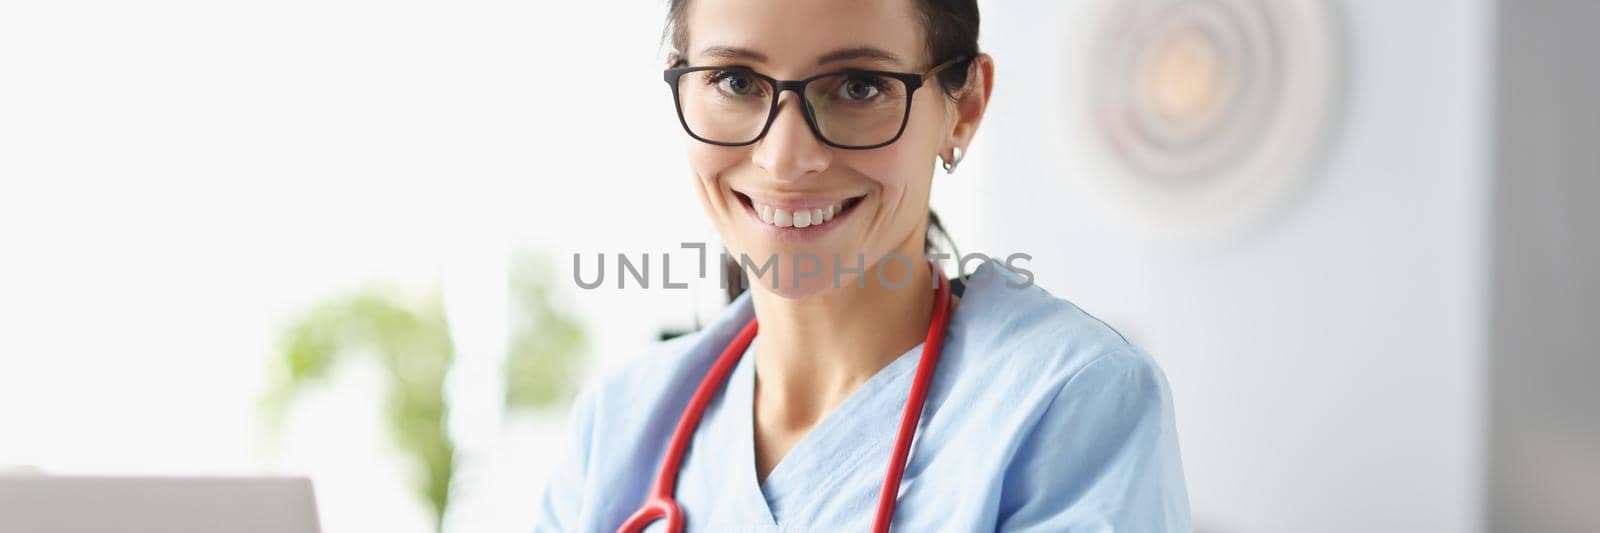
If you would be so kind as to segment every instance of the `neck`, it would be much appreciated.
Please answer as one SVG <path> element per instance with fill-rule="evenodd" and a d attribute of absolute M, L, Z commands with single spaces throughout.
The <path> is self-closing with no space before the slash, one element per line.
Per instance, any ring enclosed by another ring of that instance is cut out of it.
<path fill-rule="evenodd" d="M 852 280 L 808 298 L 791 300 L 758 290 L 751 296 L 760 322 L 760 339 L 755 352 L 758 417 L 773 425 L 792 430 L 808 429 L 891 361 L 924 340 L 931 319 L 935 295 L 929 265 L 916 258 L 909 265 L 898 259 L 883 264 L 883 278 L 892 282 L 909 279 L 906 284 L 896 287 L 884 286 L 871 266 L 861 275 L 866 280 L 859 288 Z"/>

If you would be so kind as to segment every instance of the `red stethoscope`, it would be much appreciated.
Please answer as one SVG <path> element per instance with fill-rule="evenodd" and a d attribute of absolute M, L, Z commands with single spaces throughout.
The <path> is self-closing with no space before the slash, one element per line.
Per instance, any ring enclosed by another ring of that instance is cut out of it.
<path fill-rule="evenodd" d="M 727 347 L 708 372 L 692 397 L 673 434 L 664 460 L 647 497 L 641 507 L 622 524 L 618 533 L 641 533 L 647 525 L 661 519 L 666 519 L 668 533 L 683 533 L 685 517 L 673 496 L 679 469 L 690 440 L 700 421 L 707 405 L 756 335 L 758 328 L 757 320 L 752 318 Z M 905 406 L 895 445 L 881 489 L 873 529 L 874 533 L 886 533 L 889 529 L 905 464 L 934 371 L 937 366 L 949 318 L 950 296 L 950 282 L 940 275 L 936 264 L 929 262 L 938 281 L 932 322 L 929 327 L 909 397 Z"/>

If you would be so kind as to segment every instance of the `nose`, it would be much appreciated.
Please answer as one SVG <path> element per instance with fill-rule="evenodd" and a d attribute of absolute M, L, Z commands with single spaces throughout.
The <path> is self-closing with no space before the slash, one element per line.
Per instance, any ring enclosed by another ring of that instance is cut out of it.
<path fill-rule="evenodd" d="M 783 181 L 795 181 L 820 173 L 831 164 L 832 150 L 816 138 L 806 121 L 800 95 L 790 91 L 780 95 L 774 120 L 765 136 L 757 143 L 752 152 L 752 162 L 774 178 Z"/>

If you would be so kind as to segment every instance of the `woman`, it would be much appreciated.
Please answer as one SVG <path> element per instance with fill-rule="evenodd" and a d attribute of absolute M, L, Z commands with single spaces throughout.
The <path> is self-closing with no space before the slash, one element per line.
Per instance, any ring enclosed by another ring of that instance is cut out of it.
<path fill-rule="evenodd" d="M 933 161 L 952 171 L 977 130 L 993 87 L 994 61 L 977 49 L 978 12 L 975 0 L 671 0 L 668 23 L 674 51 L 666 76 L 685 130 L 694 185 L 706 212 L 733 256 L 746 258 L 752 286 L 718 320 L 696 334 L 666 342 L 619 373 L 591 383 L 577 399 L 574 451 L 550 480 L 540 513 L 540 531 L 694 530 L 699 531 L 859 531 L 892 527 L 899 531 L 1185 531 L 1190 525 L 1168 384 L 1153 360 L 1107 325 L 1031 284 L 1031 276 L 991 260 L 952 284 L 920 258 L 928 242 Z"/>

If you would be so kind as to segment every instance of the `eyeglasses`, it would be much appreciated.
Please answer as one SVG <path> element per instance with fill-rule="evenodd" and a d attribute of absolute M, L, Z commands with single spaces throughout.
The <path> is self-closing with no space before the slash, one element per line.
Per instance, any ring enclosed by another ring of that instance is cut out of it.
<path fill-rule="evenodd" d="M 913 95 L 925 83 L 947 68 L 964 62 L 967 58 L 963 56 L 944 62 L 922 74 L 864 70 L 846 70 L 820 74 L 801 80 L 778 80 L 745 67 L 704 66 L 671 68 L 664 71 L 664 80 L 671 86 L 680 122 L 690 136 L 702 142 L 724 146 L 742 146 L 755 143 L 767 133 L 777 114 L 777 103 L 782 92 L 792 90 L 801 96 L 803 115 L 814 134 L 827 145 L 845 149 L 872 149 L 892 144 L 902 135 L 907 124 Z"/>

